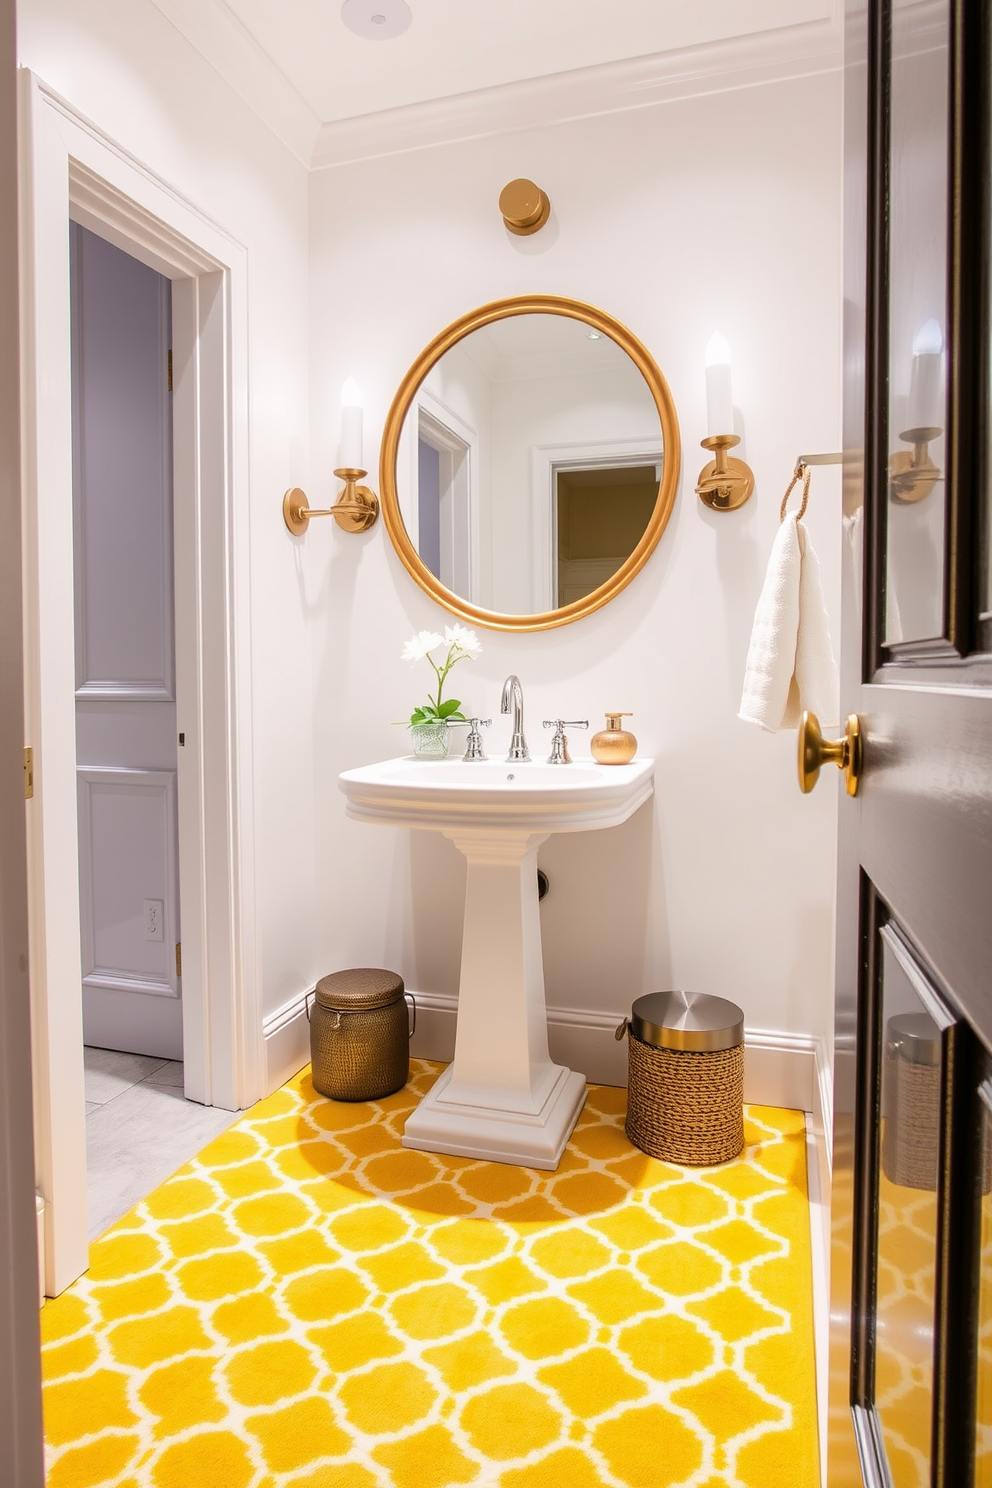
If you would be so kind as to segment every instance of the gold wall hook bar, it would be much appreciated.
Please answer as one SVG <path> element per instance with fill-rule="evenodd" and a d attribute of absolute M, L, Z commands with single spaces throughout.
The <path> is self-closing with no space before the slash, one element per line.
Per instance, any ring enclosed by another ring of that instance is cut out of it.
<path fill-rule="evenodd" d="M 847 794 L 857 796 L 862 772 L 863 756 L 861 725 L 857 714 L 852 713 L 847 717 L 844 738 L 833 741 L 824 740 L 816 713 L 803 711 L 798 732 L 798 770 L 800 790 L 807 795 L 812 791 L 818 780 L 821 766 L 834 762 L 845 774 Z"/>
<path fill-rule="evenodd" d="M 743 505 L 753 493 L 754 479 L 751 469 L 744 461 L 728 455 L 727 451 L 740 443 L 739 435 L 728 434 L 707 437 L 701 441 L 702 448 L 715 452 L 715 459 L 700 472 L 696 492 L 705 505 L 715 510 L 726 511 L 733 510 Z"/>

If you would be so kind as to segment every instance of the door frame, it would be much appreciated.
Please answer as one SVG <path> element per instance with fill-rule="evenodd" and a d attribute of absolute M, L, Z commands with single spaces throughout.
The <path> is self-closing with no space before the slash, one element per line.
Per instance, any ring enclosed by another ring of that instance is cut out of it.
<path fill-rule="evenodd" d="M 557 608 L 557 472 L 559 468 L 591 469 L 598 465 L 625 466 L 654 463 L 661 471 L 665 456 L 660 433 L 655 436 L 606 439 L 538 444 L 531 447 L 530 464 L 532 501 L 531 550 L 533 554 L 533 606 L 536 611 Z"/>
<path fill-rule="evenodd" d="M 172 280 L 177 727 L 186 737 L 178 762 L 185 1083 L 188 1098 L 229 1109 L 244 1108 L 262 1093 L 264 1058 L 254 916 L 249 588 L 246 250 L 179 193 L 85 119 L 26 68 L 20 74 L 21 247 L 26 739 L 35 751 L 35 794 L 27 811 L 37 1176 L 45 1207 L 46 1292 L 55 1296 L 88 1266 L 76 784 L 69 266 L 69 220 L 77 221 Z"/>

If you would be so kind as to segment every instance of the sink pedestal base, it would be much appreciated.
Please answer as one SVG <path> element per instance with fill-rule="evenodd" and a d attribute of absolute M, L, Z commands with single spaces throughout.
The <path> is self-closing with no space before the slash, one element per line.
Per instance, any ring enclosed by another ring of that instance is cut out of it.
<path fill-rule="evenodd" d="M 402 1141 L 405 1147 L 515 1164 L 543 1170 L 555 1170 L 585 1099 L 586 1087 L 584 1075 L 553 1065 L 559 1076 L 543 1109 L 535 1114 L 502 1110 L 488 1105 L 469 1105 L 447 1099 L 454 1066 L 446 1071 L 408 1119 Z"/>
<path fill-rule="evenodd" d="M 585 1077 L 553 1063 L 549 1056 L 537 883 L 537 850 L 548 834 L 504 827 L 499 830 L 459 828 L 444 831 L 467 859 L 468 871 L 454 1062 L 407 1120 L 403 1146 L 550 1170 L 556 1168 L 585 1098 Z"/>

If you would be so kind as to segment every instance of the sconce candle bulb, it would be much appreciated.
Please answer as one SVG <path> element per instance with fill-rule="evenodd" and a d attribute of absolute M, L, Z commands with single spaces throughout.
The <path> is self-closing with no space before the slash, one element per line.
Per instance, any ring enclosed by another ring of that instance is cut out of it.
<path fill-rule="evenodd" d="M 707 432 L 710 437 L 733 433 L 733 408 L 730 347 L 720 332 L 714 332 L 706 347 Z"/>
<path fill-rule="evenodd" d="M 932 317 L 920 327 L 914 340 L 907 423 L 909 432 L 924 428 L 942 428 L 944 422 L 943 399 L 943 336 L 939 323 Z"/>
<path fill-rule="evenodd" d="M 899 439 L 912 446 L 912 450 L 898 450 L 891 455 L 889 463 L 889 491 L 891 499 L 901 504 L 918 502 L 928 496 L 943 475 L 931 456 L 929 446 L 942 436 L 945 418 L 944 396 L 943 333 L 937 320 L 931 317 L 918 330 L 913 342 L 913 356 L 907 412 L 907 427 L 899 433 Z"/>
<path fill-rule="evenodd" d="M 696 491 L 703 503 L 715 510 L 731 511 L 744 504 L 753 492 L 753 474 L 745 462 L 728 455 L 728 451 L 741 441 L 733 432 L 733 406 L 730 347 L 720 332 L 714 332 L 706 347 L 706 380 L 708 437 L 701 441 L 702 447 L 715 453 L 715 459 L 701 471 Z"/>
<path fill-rule="evenodd" d="M 344 468 L 358 469 L 363 467 L 363 413 L 360 390 L 353 377 L 349 377 L 341 389 L 341 420 L 339 465 Z"/>

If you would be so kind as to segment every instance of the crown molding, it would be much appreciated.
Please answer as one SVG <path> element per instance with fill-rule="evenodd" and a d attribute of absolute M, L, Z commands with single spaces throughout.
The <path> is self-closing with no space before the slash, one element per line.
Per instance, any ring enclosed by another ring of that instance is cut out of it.
<path fill-rule="evenodd" d="M 322 124 L 310 162 L 312 169 L 322 169 L 479 138 L 514 133 L 787 79 L 841 70 L 844 61 L 841 23 L 831 18 L 695 47 L 589 67 Z M 159 4 L 177 4 L 182 0 L 155 0 Z"/>
<path fill-rule="evenodd" d="M 156 7 L 215 70 L 219 75 L 303 165 L 309 167 L 321 129 L 321 120 L 223 0 L 151 0 Z"/>

